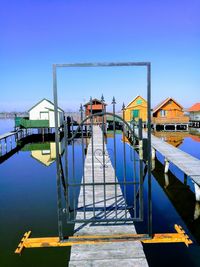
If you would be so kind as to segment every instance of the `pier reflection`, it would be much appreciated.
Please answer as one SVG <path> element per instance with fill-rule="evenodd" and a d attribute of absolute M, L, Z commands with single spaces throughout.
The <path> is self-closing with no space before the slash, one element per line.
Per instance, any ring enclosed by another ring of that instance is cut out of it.
<path fill-rule="evenodd" d="M 198 243 L 200 244 L 200 202 L 187 184 L 186 178 L 183 184 L 175 175 L 173 175 L 169 170 L 168 174 L 164 174 L 164 169 L 162 164 L 156 159 L 155 162 L 155 167 L 152 173 L 155 178 L 177 211 Z"/>

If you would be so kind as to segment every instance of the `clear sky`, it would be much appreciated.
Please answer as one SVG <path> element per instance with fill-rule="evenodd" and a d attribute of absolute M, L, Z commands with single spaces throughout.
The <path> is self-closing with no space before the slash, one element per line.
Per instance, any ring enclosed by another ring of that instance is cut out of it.
<path fill-rule="evenodd" d="M 194 0 L 103 0 L 1 0 L 0 13 L 0 90 L 1 94 L 0 101 L 0 111 L 27 110 L 44 96 L 52 100 L 52 63 L 128 61 L 150 61 L 152 65 L 152 107 L 168 96 L 172 96 L 186 108 L 200 101 L 200 0 Z M 126 105 L 138 94 L 146 97 L 145 68 L 135 69 L 126 68 L 108 69 L 79 69 L 58 70 L 58 89 L 60 106 L 66 110 L 77 110 L 81 102 L 87 101 L 90 96 L 99 98 L 103 92 L 108 105 L 111 101 L 114 94 L 119 108 L 124 101 Z"/>

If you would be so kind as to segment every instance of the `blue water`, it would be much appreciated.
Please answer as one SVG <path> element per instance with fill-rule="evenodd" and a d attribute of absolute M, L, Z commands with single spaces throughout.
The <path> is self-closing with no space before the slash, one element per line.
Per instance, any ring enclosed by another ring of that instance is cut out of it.
<path fill-rule="evenodd" d="M 159 162 L 165 161 L 161 155 L 157 154 L 158 161 L 156 161 L 156 166 L 160 165 L 158 171 L 154 172 L 156 176 L 152 175 L 152 225 L 153 233 L 160 233 L 175 232 L 174 225 L 177 224 L 183 227 L 183 228 L 193 241 L 194 243 L 187 248 L 185 244 L 147 244 L 143 245 L 148 262 L 150 266 L 200 266 L 200 217 L 194 221 L 195 197 L 193 190 L 193 184 L 189 178 L 187 181 L 187 185 L 183 186 L 184 177 L 183 173 L 178 168 L 172 164 L 170 164 L 170 171 L 168 175 L 169 185 L 166 187 L 165 183 L 164 168 Z M 180 147 L 184 151 L 200 159 L 200 143 L 196 142 L 190 137 L 184 139 Z M 123 158 L 123 143 L 121 142 L 122 136 L 117 134 L 116 139 L 118 147 L 117 150 L 117 155 L 121 155 L 117 157 L 117 175 L 119 180 L 123 180 L 123 171 L 124 167 Z M 145 204 L 144 209 L 144 222 L 140 223 L 135 223 L 136 227 L 138 233 L 147 233 L 147 200 L 148 182 L 146 177 L 144 184 L 144 200 Z M 131 171 L 133 163 L 130 151 L 130 147 L 126 143 L 126 167 L 129 172 L 129 181 L 133 176 Z M 130 186 L 126 191 L 129 201 L 132 199 L 133 194 L 133 190 Z M 109 137 L 107 145 L 111 151 L 113 148 L 113 139 Z M 113 162 L 112 153 L 111 158 Z"/>
<path fill-rule="evenodd" d="M 31 151 L 19 151 L 0 165 L 0 267 L 6 267 L 31 266 L 35 267 L 58 266 L 67 266 L 70 253 L 70 248 L 56 248 L 26 249 L 21 257 L 13 254 L 22 236 L 26 231 L 31 230 L 33 237 L 51 236 L 58 236 L 57 205 L 56 172 L 55 161 L 48 167 L 31 155 Z M 186 187 L 183 184 L 184 178 L 182 173 L 174 166 L 170 165 L 170 172 L 168 176 L 169 181 L 169 185 L 165 187 L 165 178 L 163 172 L 163 167 L 157 162 L 157 171 L 153 173 L 152 178 L 153 232 L 174 232 L 174 224 L 180 224 L 189 235 L 194 243 L 188 248 L 183 244 L 160 244 L 144 245 L 144 249 L 148 262 L 150 266 L 200 266 L 200 248 L 198 244 L 200 243 L 200 219 L 194 220 L 194 212 L 195 200 L 192 182 L 188 179 Z M 183 141 L 179 148 L 200 159 L 200 143 L 187 136 Z M 117 149 L 118 153 L 117 162 L 117 175 L 119 179 L 123 180 L 123 169 L 122 158 L 123 144 L 121 141 L 121 134 L 117 134 Z M 75 146 L 75 154 L 77 155 L 75 163 L 75 173 L 76 181 L 80 181 L 82 173 L 82 169 L 81 146 L 77 143 Z M 133 155 L 128 144 L 126 144 L 126 162 L 127 176 L 129 180 L 133 179 Z M 13 121 L 0 120 L 0 133 L 4 133 L 13 129 Z M 143 233 L 147 231 L 146 227 L 147 219 L 147 207 L 145 203 L 144 210 L 144 223 L 136 223 L 137 231 Z M 127 201 L 131 204 L 133 193 L 133 186 L 126 190 Z M 67 236 L 73 233 L 73 225 L 65 224 L 64 232 Z M 147 180 L 145 177 L 144 186 L 144 202 L 147 203 Z M 113 150 L 113 138 L 107 138 L 107 147 Z M 72 146 L 69 146 L 68 154 L 69 162 L 72 162 Z M 71 200 L 80 193 L 78 189 L 69 196 Z M 69 178 L 72 182 L 72 164 L 68 164 L 71 166 L 69 172 Z M 159 161 L 163 160 L 161 156 L 157 154 Z M 112 152 L 110 151 L 111 158 L 112 160 Z"/>

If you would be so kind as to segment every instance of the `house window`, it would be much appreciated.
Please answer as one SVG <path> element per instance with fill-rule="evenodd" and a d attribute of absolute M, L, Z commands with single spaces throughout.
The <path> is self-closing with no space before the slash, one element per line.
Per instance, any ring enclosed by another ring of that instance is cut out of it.
<path fill-rule="evenodd" d="M 140 105 L 141 103 L 142 105 L 142 100 L 140 99 L 139 98 L 136 102 L 136 104 Z"/>
<path fill-rule="evenodd" d="M 160 115 L 161 117 L 165 117 L 167 115 L 167 111 L 165 110 L 160 110 Z"/>
<path fill-rule="evenodd" d="M 47 112 L 40 112 L 40 119 L 43 120 L 49 120 L 49 113 Z"/>
<path fill-rule="evenodd" d="M 139 116 L 139 110 L 132 110 L 132 118 L 138 118 Z"/>

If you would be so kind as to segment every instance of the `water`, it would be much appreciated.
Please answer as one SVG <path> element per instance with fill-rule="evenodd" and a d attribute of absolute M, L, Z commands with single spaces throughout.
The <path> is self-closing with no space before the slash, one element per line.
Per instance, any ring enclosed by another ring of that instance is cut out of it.
<path fill-rule="evenodd" d="M 40 153 L 35 150 L 29 151 L 30 147 L 26 147 L 0 165 L 0 267 L 11 267 L 35 266 L 40 267 L 51 266 L 67 266 L 70 253 L 70 247 L 58 248 L 26 249 L 21 257 L 13 254 L 22 236 L 27 230 L 31 230 L 33 237 L 58 236 L 57 223 L 57 200 L 56 183 L 55 148 L 51 147 L 51 154 L 48 153 L 48 141 L 43 145 L 41 141 L 41 146 Z M 200 241 L 200 218 L 194 220 L 194 214 L 196 202 L 193 191 L 193 184 L 188 180 L 186 185 L 183 184 L 184 178 L 183 174 L 174 166 L 170 166 L 170 171 L 167 178 L 163 173 L 163 166 L 157 161 L 155 170 L 152 177 L 153 227 L 153 232 L 174 232 L 173 227 L 175 223 L 181 225 L 195 243 L 188 248 L 183 244 L 162 244 L 144 245 L 144 249 L 148 262 L 150 266 L 200 266 L 200 251 L 199 247 Z M 184 136 L 178 147 L 200 159 L 200 142 L 192 136 Z M 13 129 L 13 121 L 0 120 L 0 132 L 3 133 Z M 76 179 L 80 179 L 82 171 L 80 158 L 76 160 L 75 173 Z M 146 231 L 146 227 L 145 223 L 136 223 L 137 232 L 142 232 Z M 126 144 L 127 158 L 127 167 L 132 163 L 130 155 L 130 148 Z M 66 225 L 65 234 L 72 234 L 73 230 L 73 225 Z M 81 153 L 81 149 L 79 144 L 75 144 L 75 151 L 80 157 Z M 120 133 L 117 137 L 117 143 L 120 151 L 122 145 Z M 113 142 L 113 138 L 108 138 L 107 146 L 111 148 Z M 118 176 L 122 177 L 122 169 L 120 163 L 117 172 Z M 145 198 L 147 190 L 147 181 L 145 180 L 144 184 Z M 71 147 L 69 150 L 69 157 L 71 161 Z M 127 197 L 129 198 L 132 194 L 129 190 Z M 162 161 L 162 157 L 158 155 L 159 160 Z"/>

